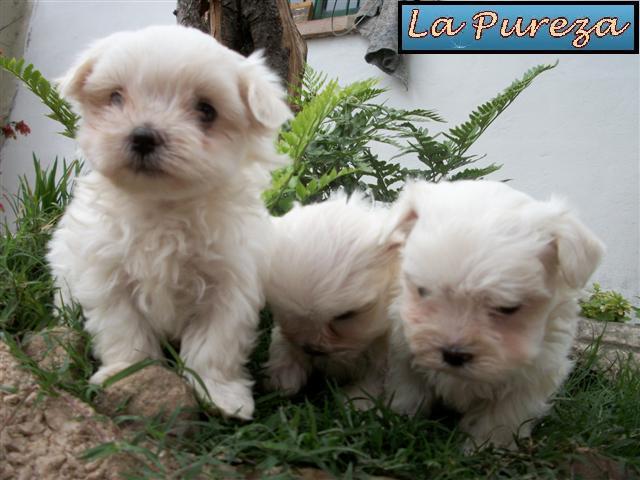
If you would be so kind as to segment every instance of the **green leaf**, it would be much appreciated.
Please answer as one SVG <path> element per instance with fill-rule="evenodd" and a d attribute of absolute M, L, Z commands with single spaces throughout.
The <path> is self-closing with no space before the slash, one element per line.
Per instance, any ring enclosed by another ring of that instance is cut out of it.
<path fill-rule="evenodd" d="M 299 201 L 303 201 L 307 198 L 308 194 L 307 190 L 303 184 L 299 182 L 296 182 L 295 187 L 296 196 Z"/>
<path fill-rule="evenodd" d="M 74 113 L 70 104 L 63 99 L 49 81 L 44 78 L 41 73 L 30 64 L 23 70 L 25 60 L 0 56 L 0 68 L 12 74 L 26 85 L 51 111 L 47 116 L 52 119 L 57 121 L 63 125 L 64 130 L 61 134 L 70 138 L 74 138 L 76 133 L 80 117 Z"/>

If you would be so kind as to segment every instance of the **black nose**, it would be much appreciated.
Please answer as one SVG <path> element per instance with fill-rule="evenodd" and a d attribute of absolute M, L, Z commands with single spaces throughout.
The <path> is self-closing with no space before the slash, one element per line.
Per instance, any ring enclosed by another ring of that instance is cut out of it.
<path fill-rule="evenodd" d="M 326 352 L 325 352 L 307 344 L 306 344 L 302 346 L 302 350 L 308 355 L 315 356 L 319 356 L 326 355 Z"/>
<path fill-rule="evenodd" d="M 136 127 L 131 134 L 131 147 L 133 151 L 143 156 L 151 153 L 161 144 L 161 138 L 158 132 L 152 128 L 144 126 L 140 127 Z"/>
<path fill-rule="evenodd" d="M 442 351 L 442 357 L 444 361 L 451 366 L 458 367 L 463 365 L 467 363 L 473 359 L 473 354 L 464 351 L 455 347 L 444 349 Z"/>

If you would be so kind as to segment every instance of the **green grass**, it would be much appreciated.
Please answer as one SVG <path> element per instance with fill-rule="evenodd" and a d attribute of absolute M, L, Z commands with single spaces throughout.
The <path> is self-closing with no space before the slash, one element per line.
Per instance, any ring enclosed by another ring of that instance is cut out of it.
<path fill-rule="evenodd" d="M 86 452 L 89 459 L 124 451 L 134 453 L 144 460 L 144 465 L 130 474 L 130 478 L 194 478 L 203 472 L 214 478 L 233 478 L 228 465 L 238 466 L 239 472 L 257 472 L 257 478 L 290 478 L 298 468 L 309 467 L 324 469 L 339 478 L 365 478 L 371 475 L 384 475 L 401 479 L 530 478 L 570 478 L 570 466 L 581 462 L 592 471 L 605 463 L 626 472 L 627 476 L 640 475 L 640 370 L 628 360 L 621 359 L 608 370 L 599 360 L 597 343 L 579 358 L 575 370 L 557 397 L 553 410 L 535 429 L 532 439 L 522 440 L 518 451 L 488 449 L 469 456 L 463 456 L 460 449 L 465 436 L 456 429 L 455 415 L 445 411 L 433 419 L 412 419 L 394 414 L 382 404 L 372 411 L 359 412 L 343 404 L 334 386 L 319 380 L 304 394 L 291 399 L 284 399 L 262 390 L 260 366 L 266 357 L 270 320 L 266 312 L 263 316 L 263 333 L 250 366 L 257 379 L 255 421 L 247 423 L 223 419 L 201 407 L 198 420 L 188 422 L 177 417 L 143 419 L 137 432 L 121 442 L 105 444 Z M 19 341 L 29 332 L 62 323 L 82 332 L 82 318 L 80 310 L 70 306 L 54 317 L 53 286 L 43 258 L 50 232 L 68 199 L 68 178 L 78 166 L 73 163 L 58 182 L 54 173 L 37 170 L 35 186 L 31 189 L 24 180 L 19 195 L 10 202 L 17 215 L 17 223 L 12 231 L 5 224 L 0 237 L 0 334 L 10 345 L 14 353 L 36 377 L 45 394 L 55 394 L 55 389 L 62 389 L 91 403 L 98 389 L 86 381 L 96 366 L 87 347 L 67 346 L 70 360 L 55 371 L 44 371 L 22 352 Z M 171 456 L 181 467 L 178 472 L 165 472 L 159 459 L 161 454 Z M 192 435 L 175 435 L 176 423 L 181 427 L 197 427 Z M 168 345 L 168 363 L 180 371 L 181 365 Z"/>

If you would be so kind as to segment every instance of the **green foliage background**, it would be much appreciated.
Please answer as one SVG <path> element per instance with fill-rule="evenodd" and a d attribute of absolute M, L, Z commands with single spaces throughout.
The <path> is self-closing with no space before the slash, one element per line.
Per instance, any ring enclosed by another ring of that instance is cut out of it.
<path fill-rule="evenodd" d="M 303 204 L 326 199 L 332 189 L 340 187 L 350 192 L 356 189 L 365 190 L 378 201 L 390 202 L 396 199 L 406 179 L 417 178 L 432 181 L 481 178 L 498 170 L 501 166 L 491 163 L 483 168 L 473 166 L 484 157 L 467 153 L 496 118 L 542 73 L 555 67 L 558 63 L 551 65 L 540 65 L 531 69 L 495 97 L 472 111 L 467 121 L 444 132 L 433 133 L 423 124 L 434 123 L 439 127 L 445 120 L 434 111 L 422 109 L 406 110 L 392 107 L 379 100 L 386 90 L 377 88 L 375 79 L 364 80 L 340 87 L 336 80 L 328 81 L 325 76 L 307 68 L 302 88 L 297 96 L 290 100 L 301 110 L 294 119 L 282 129 L 278 145 L 279 151 L 291 156 L 292 164 L 273 173 L 272 187 L 264 193 L 265 201 L 272 214 L 279 215 L 289 210 L 295 200 Z M 373 148 L 376 143 L 390 145 L 397 152 L 388 159 L 380 158 Z M 417 159 L 422 168 L 412 169 L 401 166 L 400 160 L 407 157 Z"/>

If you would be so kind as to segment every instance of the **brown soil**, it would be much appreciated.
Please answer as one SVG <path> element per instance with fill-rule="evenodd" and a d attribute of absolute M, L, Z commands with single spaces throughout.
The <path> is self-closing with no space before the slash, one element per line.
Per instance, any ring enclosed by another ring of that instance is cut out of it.
<path fill-rule="evenodd" d="M 18 361 L 12 356 L 7 345 L 0 341 L 0 480 L 19 479 L 106 479 L 119 478 L 121 472 L 131 469 L 136 463 L 135 459 L 125 454 L 119 454 L 93 461 L 85 461 L 81 457 L 86 450 L 106 442 L 116 441 L 122 433 L 110 420 L 99 417 L 91 407 L 66 392 L 56 391 L 54 396 L 44 394 L 31 374 L 22 368 Z"/>

